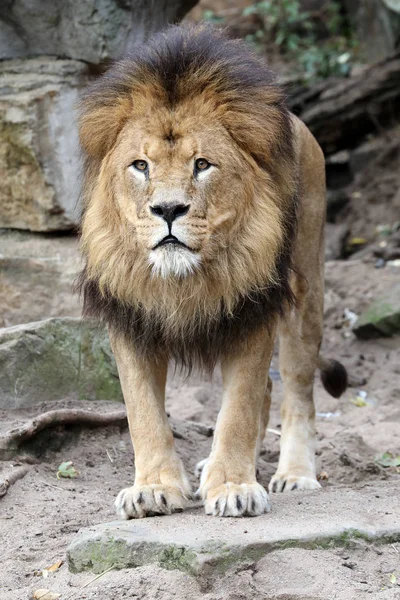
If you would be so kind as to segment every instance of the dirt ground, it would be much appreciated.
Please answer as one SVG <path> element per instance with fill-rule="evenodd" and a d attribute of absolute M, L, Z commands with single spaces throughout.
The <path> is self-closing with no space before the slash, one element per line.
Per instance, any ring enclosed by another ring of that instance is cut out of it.
<path fill-rule="evenodd" d="M 360 542 L 351 548 L 314 551 L 295 548 L 273 552 L 250 567 L 236 567 L 215 583 L 211 590 L 201 590 L 195 580 L 179 572 L 163 570 L 154 566 L 109 572 L 94 582 L 91 574 L 70 574 L 65 563 L 45 580 L 41 575 L 42 570 L 65 558 L 66 549 L 79 528 L 115 519 L 112 502 L 119 490 L 133 482 L 133 456 L 128 431 L 117 427 L 87 430 L 59 430 L 42 439 L 40 462 L 32 466 L 27 476 L 13 486 L 1 501 L 0 530 L 2 556 L 0 574 L 0 596 L 2 600 L 22 600 L 30 597 L 35 589 L 46 588 L 62 594 L 61 598 L 99 598 L 105 600 L 117 598 L 164 599 L 244 600 L 256 598 L 283 599 L 307 599 L 400 598 L 400 587 L 389 580 L 393 573 L 400 582 L 400 545 L 372 547 Z M 315 390 L 318 438 L 318 473 L 325 472 L 324 486 L 350 486 L 361 491 L 367 500 L 371 482 L 379 483 L 382 495 L 399 475 L 394 468 L 382 468 L 374 461 L 374 457 L 388 451 L 400 455 L 400 367 L 399 338 L 358 341 L 346 326 L 343 314 L 346 308 L 359 313 L 376 294 L 386 289 L 399 279 L 399 268 L 387 266 L 383 269 L 374 269 L 372 261 L 350 260 L 326 263 L 326 285 L 324 354 L 338 359 L 346 365 L 354 384 L 340 400 L 333 399 L 323 389 L 317 376 Z M 172 418 L 214 425 L 220 401 L 220 378 L 217 372 L 212 381 L 204 381 L 194 376 L 186 383 L 174 378 L 168 385 L 167 408 Z M 268 433 L 259 465 L 259 479 L 266 487 L 277 466 L 279 447 L 279 403 L 282 393 L 276 354 L 271 365 L 274 382 L 273 403 Z M 207 455 L 212 439 L 195 431 L 175 441 L 188 471 L 192 473 L 196 462 Z M 67 401 L 38 406 L 34 409 L 0 415 L 1 433 L 35 414 L 56 406 L 74 406 L 77 402 Z M 57 480 L 55 476 L 58 464 L 71 459 L 81 474 L 74 480 Z M 366 406 L 358 406 L 353 403 L 359 389 L 367 391 Z M 96 411 L 113 409 L 113 403 L 97 403 Z M 3 472 L 13 465 L 16 461 L 3 461 Z M 279 496 L 273 495 L 272 506 L 279 501 Z"/>

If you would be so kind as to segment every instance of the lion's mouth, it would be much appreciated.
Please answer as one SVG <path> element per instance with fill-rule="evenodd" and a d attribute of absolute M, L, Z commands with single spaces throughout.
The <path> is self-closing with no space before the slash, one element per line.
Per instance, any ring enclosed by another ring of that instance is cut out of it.
<path fill-rule="evenodd" d="M 153 250 L 155 250 L 163 246 L 171 244 L 174 245 L 178 245 L 183 247 L 189 249 L 186 245 L 173 235 L 169 234 L 165 237 L 158 243 L 154 246 Z"/>

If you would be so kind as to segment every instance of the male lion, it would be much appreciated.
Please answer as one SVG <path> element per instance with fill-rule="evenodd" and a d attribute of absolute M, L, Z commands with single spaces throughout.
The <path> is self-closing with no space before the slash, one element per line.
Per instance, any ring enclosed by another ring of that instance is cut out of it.
<path fill-rule="evenodd" d="M 86 157 L 81 242 L 86 265 L 80 281 L 84 297 L 84 313 L 107 323 L 124 395 L 135 456 L 135 485 L 121 491 L 116 500 L 117 513 L 126 518 L 168 513 L 186 507 L 192 490 L 176 450 L 164 406 L 167 366 L 170 359 L 190 370 L 194 366 L 210 371 L 220 360 L 224 387 L 223 403 L 216 426 L 211 454 L 204 464 L 198 494 L 204 501 L 206 513 L 221 516 L 261 515 L 269 510 L 268 492 L 256 481 L 256 462 L 268 420 L 271 386 L 268 371 L 277 331 L 280 343 L 280 372 L 286 389 L 282 409 L 282 434 L 279 466 L 268 487 L 272 492 L 319 488 L 315 470 L 315 439 L 313 381 L 316 368 L 322 369 L 324 386 L 335 397 L 346 389 L 346 371 L 339 363 L 318 358 L 322 335 L 325 198 L 324 156 L 306 126 L 286 110 L 284 94 L 268 68 L 241 43 L 229 40 L 213 28 L 172 26 L 116 65 L 91 86 L 81 102 L 80 139 Z"/>

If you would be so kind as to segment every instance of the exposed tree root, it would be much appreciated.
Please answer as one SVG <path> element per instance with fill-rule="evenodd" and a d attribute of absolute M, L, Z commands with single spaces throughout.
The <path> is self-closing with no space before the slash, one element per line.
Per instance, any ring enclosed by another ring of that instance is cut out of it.
<path fill-rule="evenodd" d="M 22 444 L 35 437 L 38 433 L 47 428 L 63 425 L 86 425 L 90 427 L 96 427 L 108 425 L 126 425 L 127 421 L 126 411 L 124 408 L 119 410 L 103 414 L 81 409 L 61 409 L 48 411 L 34 418 L 23 425 L 8 432 L 0 438 L 0 449 L 10 449 L 17 450 Z"/>
<path fill-rule="evenodd" d="M 17 481 L 22 478 L 27 474 L 31 467 L 27 465 L 19 466 L 13 468 L 2 478 L 0 478 L 0 498 L 6 495 L 9 488 Z"/>
<path fill-rule="evenodd" d="M 113 425 L 127 426 L 127 417 L 125 407 L 117 410 L 103 414 L 92 411 L 80 409 L 62 409 L 52 410 L 39 415 L 21 426 L 9 431 L 5 435 L 0 437 L 0 453 L 13 453 L 17 452 L 21 445 L 32 439 L 39 433 L 47 428 L 66 425 L 85 425 L 91 427 L 97 427 Z M 190 422 L 190 428 L 207 437 L 212 435 L 213 429 L 204 425 Z M 178 439 L 185 438 L 181 431 L 181 422 L 170 419 L 174 437 Z"/>

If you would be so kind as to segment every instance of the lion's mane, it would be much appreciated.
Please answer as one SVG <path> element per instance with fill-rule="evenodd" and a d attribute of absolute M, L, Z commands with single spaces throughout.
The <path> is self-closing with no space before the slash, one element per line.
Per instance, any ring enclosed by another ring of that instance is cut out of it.
<path fill-rule="evenodd" d="M 134 343 L 138 352 L 155 358 L 163 353 L 190 369 L 194 364 L 210 370 L 221 355 L 230 351 L 254 329 L 281 316 L 294 299 L 289 283 L 292 249 L 296 223 L 297 172 L 290 116 L 285 105 L 284 95 L 269 69 L 240 42 L 229 40 L 213 28 L 172 26 L 127 57 L 117 63 L 88 89 L 81 102 L 80 137 L 85 159 L 81 245 L 86 264 L 78 282 L 84 298 L 84 315 L 95 317 Z M 213 111 L 228 132 L 233 145 L 241 152 L 252 177 L 245 194 L 252 200 L 243 202 L 243 215 L 229 244 L 220 248 L 213 261 L 206 262 L 197 274 L 181 279 L 162 280 L 151 277 L 148 264 L 137 258 L 135 231 L 117 210 L 108 173 L 113 148 L 124 125 L 141 106 L 171 108 L 194 100 L 203 111 Z"/>

